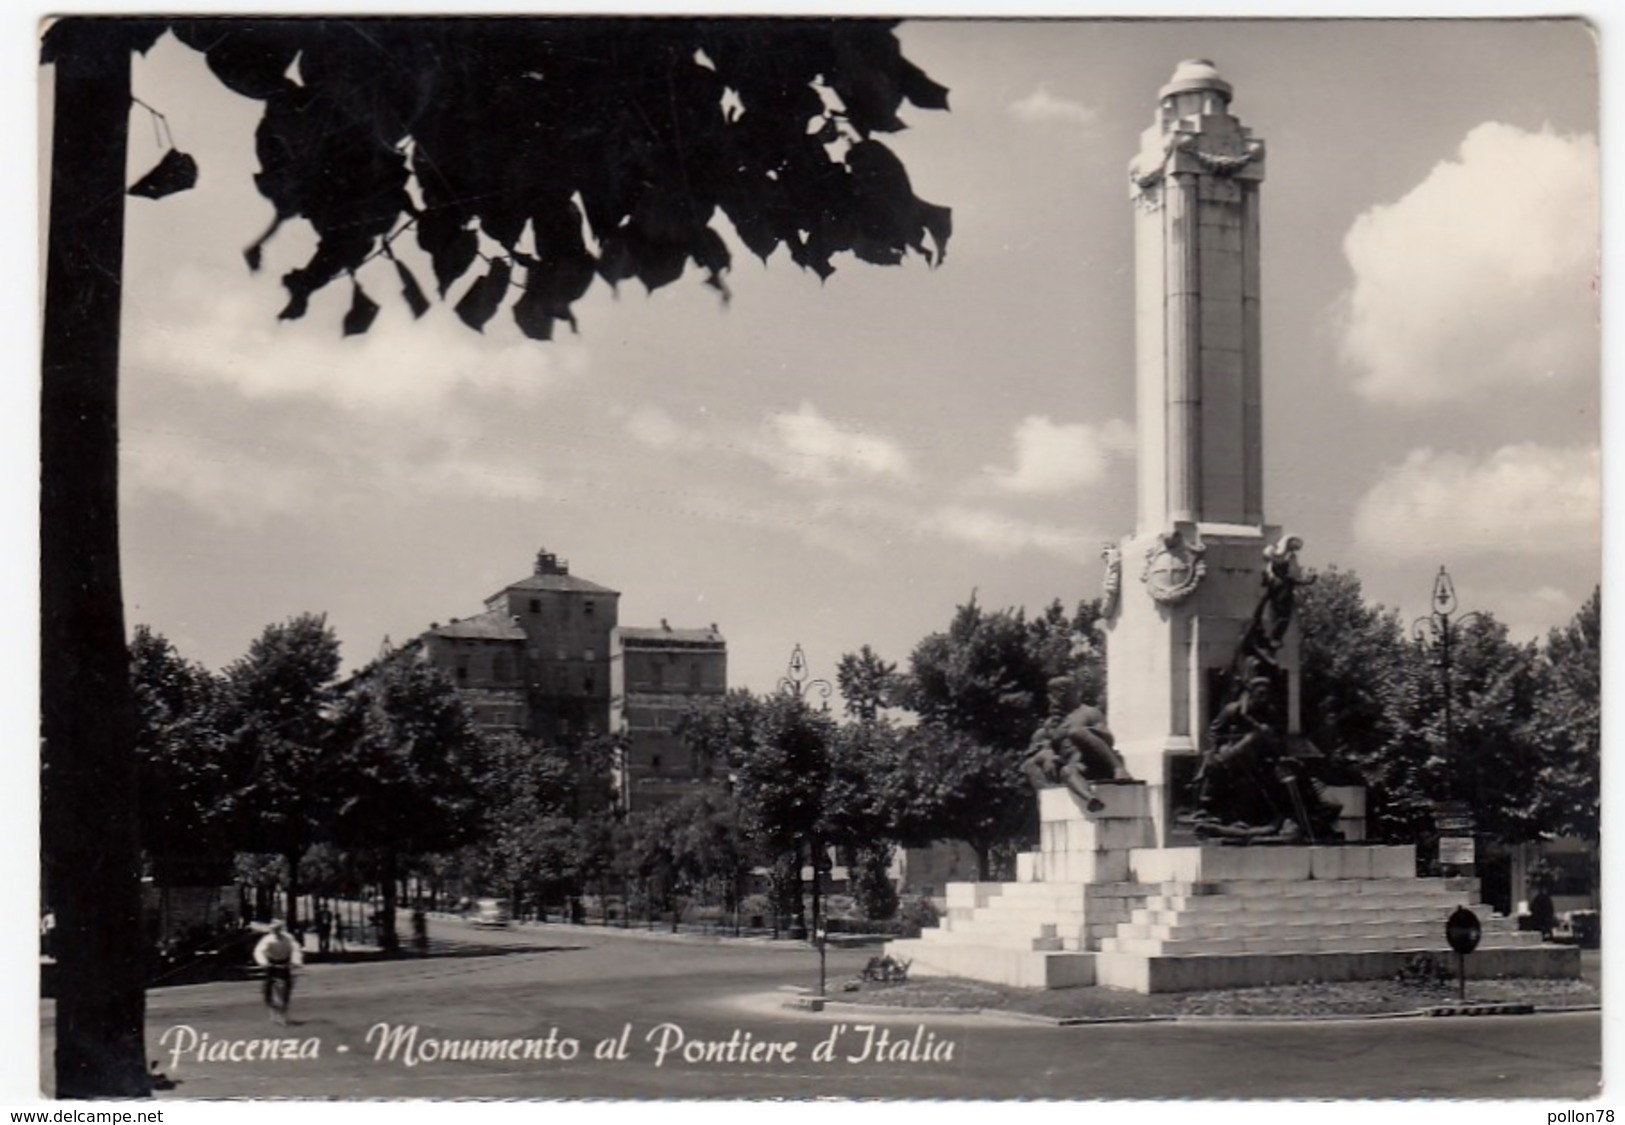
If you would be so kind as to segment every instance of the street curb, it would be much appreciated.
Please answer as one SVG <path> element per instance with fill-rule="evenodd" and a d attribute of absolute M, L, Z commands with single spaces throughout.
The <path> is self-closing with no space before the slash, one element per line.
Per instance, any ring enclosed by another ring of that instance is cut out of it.
<path fill-rule="evenodd" d="M 891 1012 L 915 1015 L 926 1014 L 935 1014 L 960 1016 L 967 1015 L 1003 1015 L 1012 1014 L 993 1009 L 958 1007 L 925 1007 L 902 1005 L 888 1005 L 866 1004 L 862 1002 L 826 998 L 826 1006 L 852 1009 L 857 1011 L 878 1013 Z"/>
<path fill-rule="evenodd" d="M 1156 1014 L 1113 1016 L 1051 1016 L 1008 1009 L 885 1005 L 829 999 L 826 1008 L 835 1006 L 874 1013 L 903 1013 L 913 1015 L 975 1015 L 1006 1018 L 1063 1028 L 1101 1025 L 1167 1023 L 1308 1023 L 1391 1020 L 1491 1015 L 1576 1014 L 1601 1010 L 1601 1004 L 1543 1008 L 1529 1003 L 1513 1002 L 1437 1006 L 1393 1012 L 1302 1014 Z"/>
<path fill-rule="evenodd" d="M 1506 1002 L 1502 1003 L 1464 1003 L 1432 1006 L 1422 1011 L 1429 1017 L 1505 1015 L 1528 1015 L 1534 1013 L 1535 1008 L 1533 1004 L 1525 1002 Z"/>

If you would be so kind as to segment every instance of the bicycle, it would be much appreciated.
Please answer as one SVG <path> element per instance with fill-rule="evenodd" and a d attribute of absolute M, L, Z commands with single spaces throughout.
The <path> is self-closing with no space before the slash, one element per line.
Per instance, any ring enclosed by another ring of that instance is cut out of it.
<path fill-rule="evenodd" d="M 286 1027 L 291 996 L 292 966 L 273 964 L 262 969 L 265 976 L 264 993 L 264 1000 L 272 1021 Z"/>

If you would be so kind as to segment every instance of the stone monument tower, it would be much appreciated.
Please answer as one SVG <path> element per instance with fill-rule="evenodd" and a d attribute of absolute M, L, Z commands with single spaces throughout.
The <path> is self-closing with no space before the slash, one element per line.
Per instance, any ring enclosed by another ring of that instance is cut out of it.
<path fill-rule="evenodd" d="M 1232 88 L 1206 59 L 1182 62 L 1159 94 L 1155 116 L 1130 167 L 1130 193 L 1136 213 L 1138 502 L 1135 532 L 1107 548 L 1108 716 L 1131 775 L 1149 783 L 1158 843 L 1168 844 L 1176 805 L 1224 691 L 1239 642 L 1259 601 L 1262 552 L 1282 537 L 1263 521 L 1259 194 L 1264 175 L 1264 145 L 1230 113 Z M 1288 733 L 1299 731 L 1297 645 L 1290 634 L 1276 660 Z"/>
<path fill-rule="evenodd" d="M 1107 549 L 1108 735 L 1086 707 L 1034 734 L 1040 749 L 1028 758 L 1041 821 L 1038 849 L 1018 855 L 1015 882 L 948 884 L 941 924 L 887 947 L 917 975 L 950 975 L 1043 989 L 1091 984 L 1151 992 L 1303 981 L 1392 977 L 1411 957 L 1443 949 L 1444 922 L 1476 889 L 1476 881 L 1417 877 L 1414 844 L 1368 844 L 1351 830 L 1351 801 L 1321 800 L 1322 788 L 1303 763 L 1313 752 L 1299 734 L 1299 649 L 1291 626 L 1299 542 L 1263 522 L 1258 191 L 1263 178 L 1263 148 L 1229 112 L 1231 88 L 1205 59 L 1183 62 L 1160 92 L 1155 119 L 1130 170 L 1137 225 L 1139 498 L 1136 530 Z M 1481 905 L 1484 933 L 1471 970 L 1480 975 L 1579 976 L 1579 950 L 1547 945 Z M 1111 734 L 1123 760 L 1105 772 L 1083 769 L 1086 746 L 1109 759 Z M 1044 747 L 1079 758 L 1049 776 Z M 1190 784 L 1206 750 L 1200 786 Z"/>

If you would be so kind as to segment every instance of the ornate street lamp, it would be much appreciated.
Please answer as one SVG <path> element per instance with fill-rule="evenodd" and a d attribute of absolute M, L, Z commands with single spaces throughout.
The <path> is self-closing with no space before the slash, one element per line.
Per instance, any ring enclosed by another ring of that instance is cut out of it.
<path fill-rule="evenodd" d="M 798 700 L 804 700 L 809 688 L 824 701 L 821 709 L 827 711 L 829 699 L 832 693 L 832 685 L 827 681 L 820 678 L 808 679 L 809 674 L 802 646 L 798 642 L 793 649 L 788 666 L 786 677 L 781 678 L 778 684 L 778 690 L 794 695 Z"/>
<path fill-rule="evenodd" d="M 822 699 L 821 710 L 826 712 L 833 688 L 829 682 L 821 678 L 810 678 L 802 646 L 798 642 L 794 646 L 785 676 L 778 683 L 779 690 L 801 702 L 806 702 L 809 691 Z M 813 869 L 813 942 L 819 953 L 820 967 L 819 996 L 823 996 L 825 980 L 825 929 L 821 917 L 821 874 L 824 866 L 820 858 L 820 843 L 815 836 L 810 842 L 809 855 Z M 807 940 L 808 934 L 798 903 L 797 916 L 791 928 L 790 935 L 792 940 Z M 800 862 L 799 854 L 795 859 L 798 867 Z"/>
<path fill-rule="evenodd" d="M 1457 601 L 1453 583 L 1445 567 L 1441 566 L 1434 583 L 1429 614 L 1413 622 L 1413 635 L 1418 642 L 1434 652 L 1440 671 L 1444 710 L 1444 739 L 1445 759 L 1458 772 L 1451 790 L 1461 796 L 1466 764 L 1459 760 L 1454 738 L 1452 653 L 1456 640 L 1455 631 L 1468 622 L 1483 619 L 1476 610 L 1456 615 Z M 1481 800 L 1479 770 L 1475 767 L 1472 772 L 1475 817 Z"/>

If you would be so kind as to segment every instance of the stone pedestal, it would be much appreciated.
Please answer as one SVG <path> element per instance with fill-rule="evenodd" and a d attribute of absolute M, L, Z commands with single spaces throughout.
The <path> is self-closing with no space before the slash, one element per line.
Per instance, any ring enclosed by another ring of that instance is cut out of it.
<path fill-rule="evenodd" d="M 1223 700 L 1215 697 L 1217 677 L 1228 672 L 1259 601 L 1264 547 L 1280 538 L 1279 528 L 1197 524 L 1185 528 L 1185 541 L 1202 549 L 1193 555 L 1204 571 L 1195 588 L 1177 602 L 1160 602 L 1150 595 L 1139 576 L 1156 563 L 1162 541 L 1158 535 L 1138 535 L 1121 541 L 1122 592 L 1116 612 L 1107 620 L 1108 686 L 1106 714 L 1130 775 L 1148 785 L 1156 843 L 1173 843 L 1173 811 L 1184 797 L 1178 779 L 1189 777 L 1207 740 L 1207 725 Z M 1279 660 L 1286 672 L 1286 730 L 1299 731 L 1298 639 L 1295 630 L 1289 632 Z"/>
<path fill-rule="evenodd" d="M 1040 793 L 1041 849 L 1021 856 L 1015 883 L 957 883 L 948 885 L 946 918 L 919 938 L 888 943 L 888 953 L 910 963 L 913 976 L 958 976 L 1021 987 L 1056 988 L 1092 984 L 1148 992 L 1392 976 L 1415 956 L 1449 957 L 1443 922 L 1459 906 L 1472 905 L 1483 926 L 1483 941 L 1469 962 L 1475 975 L 1579 976 L 1579 956 L 1576 948 L 1547 945 L 1477 900 L 1476 880 L 1418 878 L 1413 847 L 1352 844 L 1336 846 L 1150 846 L 1154 834 L 1148 785 L 1099 785 L 1100 811 L 1090 816 L 1079 798 L 1061 787 Z"/>
<path fill-rule="evenodd" d="M 1143 783 L 1097 784 L 1096 795 L 1103 807 L 1091 815 L 1078 796 L 1062 786 L 1040 791 L 1040 851 L 1018 857 L 1018 881 L 1100 883 L 1125 881 L 1129 877 L 1129 850 L 1154 845 L 1148 789 Z"/>

